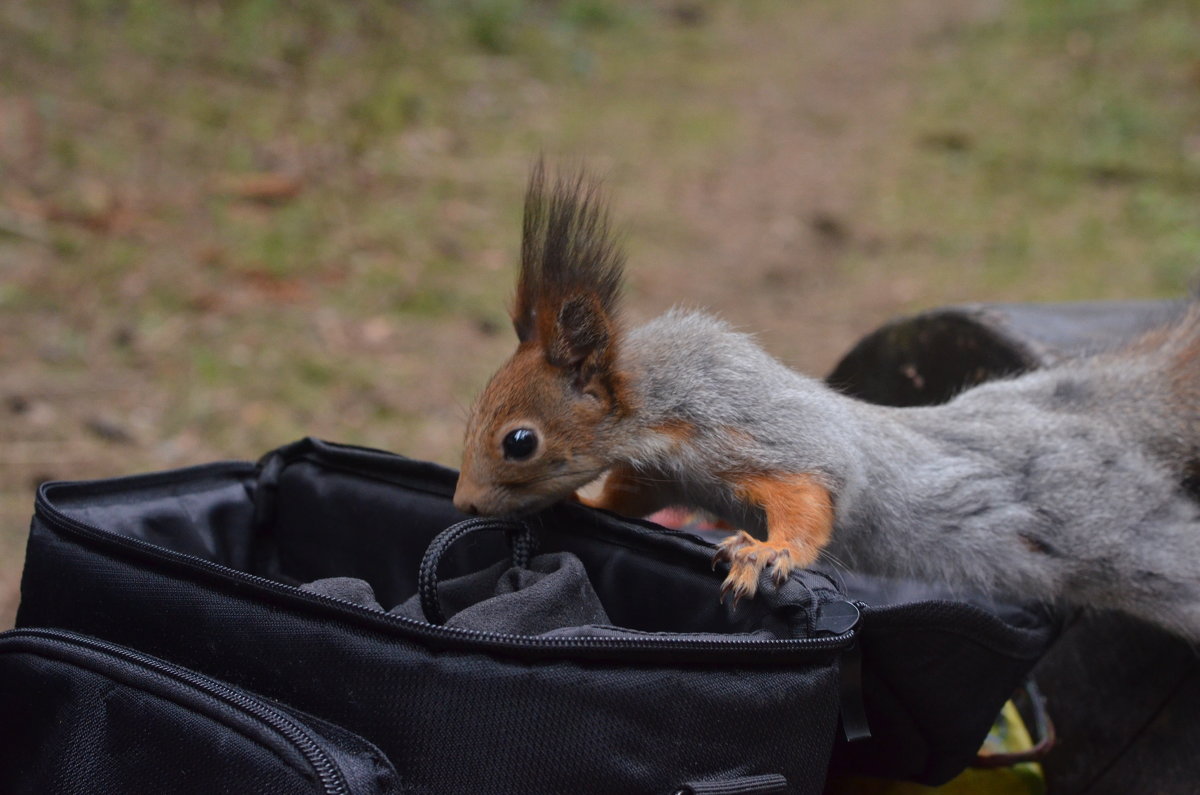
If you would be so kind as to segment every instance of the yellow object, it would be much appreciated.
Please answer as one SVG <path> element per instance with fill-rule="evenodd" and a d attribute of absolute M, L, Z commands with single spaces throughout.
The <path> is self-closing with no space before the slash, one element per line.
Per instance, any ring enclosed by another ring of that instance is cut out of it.
<path fill-rule="evenodd" d="M 826 789 L 826 795 L 1045 795 L 1045 784 L 1040 765 L 1033 761 L 997 769 L 968 769 L 951 781 L 939 787 L 929 787 L 913 783 L 861 778 L 848 778 L 831 781 Z M 1033 747 L 1033 742 L 1015 705 L 1011 701 L 1006 703 L 983 744 L 981 753 L 1008 753 L 1027 750 Z"/>

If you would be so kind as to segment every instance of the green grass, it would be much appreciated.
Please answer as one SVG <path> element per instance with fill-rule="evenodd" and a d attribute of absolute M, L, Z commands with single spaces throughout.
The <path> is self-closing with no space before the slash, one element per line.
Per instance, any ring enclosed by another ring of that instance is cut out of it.
<path fill-rule="evenodd" d="M 1011 12 L 973 30 L 942 50 L 921 85 L 919 103 L 906 132 L 917 146 L 881 192 L 881 214 L 889 236 L 922 241 L 913 251 L 900 256 L 894 267 L 904 268 L 927 247 L 939 252 L 932 301 L 981 294 L 1037 295 L 1050 299 L 1176 294 L 1196 277 L 1200 262 L 1200 126 L 1200 3 L 1103 0 L 1096 2 L 1024 1 Z"/>

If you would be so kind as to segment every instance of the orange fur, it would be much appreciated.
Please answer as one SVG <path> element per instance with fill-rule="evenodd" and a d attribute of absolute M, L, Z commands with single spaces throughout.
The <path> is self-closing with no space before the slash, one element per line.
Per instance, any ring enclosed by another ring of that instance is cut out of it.
<path fill-rule="evenodd" d="M 580 501 L 591 507 L 600 508 L 633 517 L 644 517 L 669 506 L 669 500 L 655 477 L 639 472 L 627 464 L 617 464 L 607 475 L 600 496 L 593 498 L 579 497 Z M 698 431 L 694 425 L 683 420 L 675 419 L 651 428 L 653 432 L 669 438 L 678 445 L 684 443 L 695 437 Z"/>
<path fill-rule="evenodd" d="M 645 517 L 667 506 L 657 485 L 637 473 L 633 468 L 626 465 L 618 465 L 609 472 L 606 478 L 600 495 L 593 499 L 579 497 L 580 502 L 591 507 L 612 511 L 626 516 Z"/>
<path fill-rule="evenodd" d="M 651 427 L 652 431 L 661 435 L 669 437 L 678 443 L 686 442 L 695 438 L 698 432 L 696 426 L 682 419 L 673 419 Z"/>
<path fill-rule="evenodd" d="M 730 562 L 730 572 L 722 588 L 723 595 L 732 592 L 735 604 L 740 598 L 754 596 L 761 571 L 769 566 L 776 584 L 782 583 L 793 570 L 811 565 L 829 540 L 833 529 L 834 512 L 831 494 L 813 475 L 801 473 L 765 474 L 735 476 L 730 479 L 738 498 L 758 507 L 764 512 L 768 529 L 768 539 L 759 540 L 742 531 L 720 542 L 716 559 Z"/>

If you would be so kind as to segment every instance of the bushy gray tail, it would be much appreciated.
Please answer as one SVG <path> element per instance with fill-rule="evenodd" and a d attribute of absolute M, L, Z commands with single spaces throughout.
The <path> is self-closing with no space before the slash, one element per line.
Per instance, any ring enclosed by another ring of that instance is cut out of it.
<path fill-rule="evenodd" d="M 1174 321 L 1146 334 L 1135 342 L 1128 351 L 1132 356 L 1149 356 L 1162 376 L 1153 383 L 1147 383 L 1144 404 L 1164 412 L 1162 427 L 1171 437 L 1181 462 L 1189 473 L 1200 473 L 1200 300 L 1193 299 Z"/>

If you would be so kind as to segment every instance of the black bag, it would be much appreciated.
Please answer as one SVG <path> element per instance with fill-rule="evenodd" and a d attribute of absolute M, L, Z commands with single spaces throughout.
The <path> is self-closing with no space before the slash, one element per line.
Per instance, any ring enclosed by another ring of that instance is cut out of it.
<path fill-rule="evenodd" d="M 230 463 L 100 482 L 47 484 L 40 489 L 27 553 L 18 628 L 52 628 L 89 636 L 124 658 L 151 656 L 315 722 L 314 735 L 350 737 L 352 749 L 380 749 L 406 792 L 820 792 L 832 757 L 834 769 L 942 782 L 970 763 L 997 711 L 1052 639 L 1053 623 L 1043 610 L 952 598 L 920 586 L 803 572 L 733 609 L 717 597 L 724 572 L 711 570 L 712 544 L 700 538 L 573 505 L 558 505 L 520 526 L 463 520 L 450 503 L 454 472 L 381 452 L 305 440 L 271 453 L 258 464 Z M 77 725 L 100 706 L 54 689 L 73 677 L 36 665 L 27 652 L 15 659 L 26 673 L 0 681 L 0 712 L 32 693 Z M 40 723 L 19 756 L 5 755 L 1 780 L 36 789 L 56 761 L 40 749 L 62 748 L 63 724 Z M 88 746 L 98 765 L 116 764 L 130 727 L 92 720 L 89 725 L 114 737 Z M 843 737 L 861 732 L 863 707 L 873 736 L 852 744 Z M 18 631 L 3 642 L 28 644 L 34 636 Z M 213 766 L 213 789 L 229 780 Z"/>
<path fill-rule="evenodd" d="M 338 727 L 202 675 L 140 653 L 61 630 L 17 630 L 0 635 L 0 679 L 4 684 L 0 706 L 0 749 L 8 763 L 0 766 L 0 791 L 7 793 L 211 793 L 215 791 L 278 793 L 401 793 L 396 771 L 377 748 Z"/>

